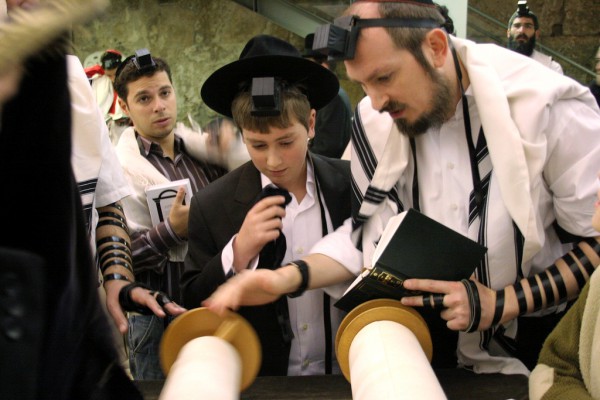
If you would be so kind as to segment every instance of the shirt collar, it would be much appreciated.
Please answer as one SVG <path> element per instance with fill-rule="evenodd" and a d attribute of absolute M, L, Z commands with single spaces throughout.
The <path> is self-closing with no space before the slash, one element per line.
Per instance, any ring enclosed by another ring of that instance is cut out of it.
<path fill-rule="evenodd" d="M 314 198 L 315 186 L 314 169 L 311 161 L 309 157 L 307 157 L 307 177 L 306 184 L 307 194 L 312 198 Z M 261 184 L 263 189 L 270 184 L 273 184 L 269 178 L 265 175 L 261 173 Z"/>
<path fill-rule="evenodd" d="M 144 137 L 135 132 L 136 138 L 141 154 L 147 157 L 151 152 L 163 157 L 163 151 L 159 144 Z M 174 137 L 174 151 L 175 155 L 179 154 L 183 148 L 183 141 L 180 137 L 175 134 Z"/>

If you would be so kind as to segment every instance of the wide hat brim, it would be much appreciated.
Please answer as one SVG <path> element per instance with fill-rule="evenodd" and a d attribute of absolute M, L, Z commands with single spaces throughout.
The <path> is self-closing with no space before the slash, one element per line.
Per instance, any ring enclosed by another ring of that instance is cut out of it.
<path fill-rule="evenodd" d="M 283 79 L 289 84 L 301 84 L 306 90 L 307 97 L 312 108 L 317 110 L 328 104 L 337 94 L 339 89 L 339 81 L 333 73 L 324 67 L 312 61 L 300 57 L 280 55 L 263 55 L 238 60 L 222 67 L 209 76 L 201 88 L 201 96 L 206 105 L 215 111 L 228 117 L 232 117 L 231 106 L 243 83 L 249 81 L 255 77 L 275 77 Z"/>

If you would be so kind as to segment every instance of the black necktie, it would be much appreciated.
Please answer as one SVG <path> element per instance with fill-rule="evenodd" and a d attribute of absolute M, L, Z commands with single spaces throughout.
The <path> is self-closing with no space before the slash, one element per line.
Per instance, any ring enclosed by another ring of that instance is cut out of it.
<path fill-rule="evenodd" d="M 280 267 L 285 256 L 287 247 L 285 235 L 281 231 L 278 238 L 266 244 L 259 253 L 259 267 L 266 268 L 274 270 Z M 279 325 L 281 329 L 282 337 L 285 343 L 290 343 L 294 336 L 289 318 L 289 313 L 287 305 L 287 299 L 285 295 L 274 302 L 276 316 Z M 291 200 L 291 196 L 287 190 L 279 188 L 272 184 L 263 188 L 256 201 L 257 202 L 268 196 L 280 195 L 285 197 L 285 201 L 282 206 L 284 209 Z"/>
<path fill-rule="evenodd" d="M 271 269 L 276 269 L 280 267 L 286 252 L 287 247 L 285 235 L 281 231 L 278 238 L 266 244 L 260 252 L 259 256 L 260 258 L 260 267 Z M 257 202 L 269 196 L 280 195 L 285 197 L 285 201 L 282 206 L 284 209 L 291 200 L 291 196 L 287 190 L 279 188 L 271 184 L 263 188 L 256 201 Z"/>

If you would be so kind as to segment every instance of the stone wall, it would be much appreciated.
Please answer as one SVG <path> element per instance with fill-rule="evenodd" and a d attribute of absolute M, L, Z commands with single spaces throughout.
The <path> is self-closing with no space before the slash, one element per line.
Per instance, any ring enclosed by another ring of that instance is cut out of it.
<path fill-rule="evenodd" d="M 593 61 L 596 51 L 600 45 L 600 25 L 598 21 L 600 14 L 600 1 L 596 0 L 529 0 L 528 5 L 531 11 L 537 15 L 540 25 L 541 37 L 539 42 L 553 50 L 563 55 L 589 70 L 593 70 Z M 506 40 L 506 27 L 509 19 L 517 8 L 517 0 L 470 0 L 468 5 L 493 17 L 503 23 L 502 27 L 486 21 L 475 13 L 471 11 L 468 16 L 468 37 L 478 42 L 495 42 L 505 46 Z M 563 60 L 557 58 L 567 75 L 583 83 L 587 84 L 593 77 Z M 481 33 L 481 30 L 494 33 L 496 37 L 492 38 Z"/>
<path fill-rule="evenodd" d="M 215 114 L 202 103 L 199 92 L 203 82 L 213 71 L 225 64 L 237 59 L 241 50 L 248 39 L 255 35 L 263 33 L 280 37 L 301 48 L 303 44 L 303 39 L 230 0 L 112 0 L 111 6 L 105 15 L 84 27 L 74 28 L 75 52 L 83 62 L 89 54 L 109 48 L 115 48 L 128 55 L 145 46 L 155 55 L 166 59 L 171 67 L 179 105 L 179 120 L 186 121 L 188 113 L 201 124 L 206 122 Z M 542 43 L 591 69 L 593 56 L 600 43 L 600 26 L 597 22 L 600 11 L 600 0 L 529 0 L 530 8 L 539 16 L 542 33 Z M 488 22 L 473 12 L 468 13 L 468 37 L 479 42 L 490 42 L 494 40 L 504 45 L 506 29 Z M 470 0 L 469 5 L 506 23 L 516 8 L 516 0 Z M 354 105 L 363 96 L 361 88 L 346 80 L 342 62 L 337 69 L 342 85 L 348 92 Z M 565 73 L 586 84 L 592 78 L 579 72 L 563 62 Z"/>
<path fill-rule="evenodd" d="M 303 45 L 303 39 L 289 32 L 251 11 L 231 1 L 225 0 L 112 0 L 111 6 L 106 14 L 85 27 L 75 28 L 74 33 L 75 53 L 83 62 L 91 53 L 113 47 L 127 55 L 132 54 L 139 48 L 148 48 L 153 55 L 164 58 L 170 65 L 178 100 L 178 116 L 180 121 L 187 121 L 188 113 L 202 125 L 216 114 L 202 103 L 200 96 L 200 89 L 204 81 L 213 71 L 226 64 L 237 59 L 247 40 L 255 35 L 264 33 L 283 38 L 300 47 Z"/>

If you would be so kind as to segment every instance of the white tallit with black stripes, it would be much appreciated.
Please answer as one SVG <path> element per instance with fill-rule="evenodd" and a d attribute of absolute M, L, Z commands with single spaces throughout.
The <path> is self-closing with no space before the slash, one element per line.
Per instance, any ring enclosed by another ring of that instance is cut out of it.
<path fill-rule="evenodd" d="M 544 186 L 543 169 L 548 158 L 545 133 L 548 107 L 560 99 L 581 99 L 583 107 L 594 107 L 594 99 L 586 88 L 545 68 L 520 55 L 493 45 L 478 45 L 469 41 L 452 38 L 455 48 L 469 75 L 471 92 L 476 100 L 478 115 L 486 137 L 488 156 L 485 147 L 481 147 L 480 171 L 482 179 L 489 189 L 482 218 L 473 218 L 468 235 L 490 248 L 485 262 L 478 270 L 478 280 L 495 289 L 514 283 L 518 276 L 540 271 L 549 265 L 535 265 L 541 253 L 549 260 L 563 249 L 556 249 L 557 239 L 550 232 L 547 215 L 552 213 L 551 194 Z M 412 188 L 414 168 L 409 140 L 399 133 L 388 113 L 381 114 L 373 109 L 367 97 L 357 106 L 352 143 L 353 208 L 354 242 L 362 248 L 364 265 L 369 265 L 375 245 L 389 218 L 412 205 Z M 500 356 L 492 356 L 483 349 L 490 333 L 461 333 L 459 340 L 459 362 L 474 368 L 476 372 L 528 373 L 527 369 L 517 360 Z M 586 213 L 573 217 L 580 222 L 564 228 L 583 236 L 594 236 Z M 589 201 L 590 212 L 595 185 L 587 175 L 583 185 L 591 185 L 585 196 L 592 196 Z M 600 169 L 600 165 L 596 162 L 588 167 L 592 176 Z M 514 332 L 515 327 L 506 324 L 507 333 Z M 546 251 L 546 247 L 554 247 L 554 253 Z M 506 253 L 512 253 L 511 261 L 507 261 Z M 420 172 L 427 165 L 418 165 Z M 522 233 L 521 239 L 514 232 Z M 522 245 L 518 252 L 514 249 Z"/>
<path fill-rule="evenodd" d="M 95 254 L 95 229 L 89 229 L 96 226 L 98 216 L 96 209 L 116 202 L 129 195 L 131 192 L 108 136 L 108 130 L 96 102 L 88 80 L 77 56 L 67 55 L 69 93 L 71 100 L 72 149 L 71 162 L 80 195 L 92 246 Z"/>

